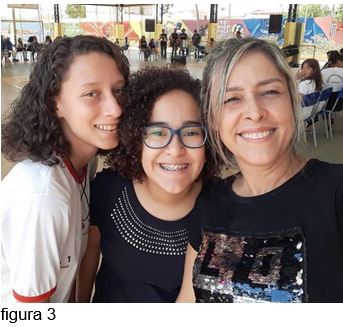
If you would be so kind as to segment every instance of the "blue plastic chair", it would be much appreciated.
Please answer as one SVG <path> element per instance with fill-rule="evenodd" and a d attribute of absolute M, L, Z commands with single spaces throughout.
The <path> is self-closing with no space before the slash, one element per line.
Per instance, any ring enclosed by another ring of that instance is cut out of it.
<path fill-rule="evenodd" d="M 317 147 L 316 133 L 314 120 L 316 116 L 318 103 L 320 96 L 321 92 L 320 91 L 316 91 L 309 94 L 303 96 L 302 101 L 302 109 L 303 119 L 305 123 L 307 123 L 311 122 L 312 124 L 312 132 L 313 136 L 314 146 Z M 305 134 L 305 141 L 306 139 L 306 132 Z"/>
<path fill-rule="evenodd" d="M 323 89 L 320 94 L 317 105 L 316 112 L 318 114 L 325 109 L 330 97 L 332 93 L 333 88 L 332 87 L 328 87 L 330 88 Z"/>
<path fill-rule="evenodd" d="M 331 118 L 337 113 L 342 113 L 343 111 L 343 87 L 338 94 L 336 100 L 334 104 L 331 108 L 328 109 L 324 108 L 323 111 L 327 138 L 328 138 L 330 134 L 330 140 L 333 141 L 332 123 Z"/>

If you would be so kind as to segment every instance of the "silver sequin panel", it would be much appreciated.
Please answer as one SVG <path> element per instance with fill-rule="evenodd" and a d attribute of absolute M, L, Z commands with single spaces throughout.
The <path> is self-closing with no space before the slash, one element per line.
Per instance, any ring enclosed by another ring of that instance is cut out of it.
<path fill-rule="evenodd" d="M 186 229 L 182 229 L 170 232 L 155 228 L 141 221 L 133 209 L 129 199 L 126 186 L 122 192 L 122 196 L 118 198 L 114 205 L 111 215 L 111 217 L 117 229 L 124 240 L 132 246 L 141 251 L 153 254 L 162 255 L 183 255 L 185 254 L 188 241 L 188 233 Z"/>

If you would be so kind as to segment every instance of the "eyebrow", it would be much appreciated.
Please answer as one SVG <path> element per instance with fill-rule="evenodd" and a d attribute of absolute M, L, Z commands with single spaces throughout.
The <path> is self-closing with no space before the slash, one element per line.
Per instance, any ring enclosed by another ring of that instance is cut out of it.
<path fill-rule="evenodd" d="M 146 125 L 147 127 L 155 125 L 168 126 L 170 125 L 166 122 L 153 121 L 151 122 Z M 183 122 L 182 126 L 197 125 L 197 126 L 201 124 L 200 121 L 186 121 L 184 122 Z"/>
<path fill-rule="evenodd" d="M 101 84 L 100 82 L 86 82 L 82 84 L 81 83 L 81 87 L 85 87 L 94 86 Z M 117 81 L 113 84 L 116 86 L 123 87 L 125 86 L 125 80 L 123 79 L 121 79 Z"/>
<path fill-rule="evenodd" d="M 284 82 L 279 78 L 272 78 L 270 79 L 264 80 L 257 83 L 257 86 L 262 86 L 277 82 L 282 83 Z M 228 87 L 230 88 L 226 88 L 226 92 L 235 91 L 241 91 L 244 89 L 240 87 Z"/>

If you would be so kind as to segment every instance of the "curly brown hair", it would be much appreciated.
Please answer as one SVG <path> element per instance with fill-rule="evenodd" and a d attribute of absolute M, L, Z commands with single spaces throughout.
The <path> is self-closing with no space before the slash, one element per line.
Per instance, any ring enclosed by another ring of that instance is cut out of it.
<path fill-rule="evenodd" d="M 23 88 L 18 98 L 12 103 L 8 114 L 3 121 L 1 126 L 2 130 L 2 152 L 9 161 L 20 161 L 27 159 L 49 165 L 55 165 L 60 161 L 56 153 L 63 157 L 70 155 L 71 147 L 63 132 L 59 119 L 56 114 L 56 105 L 54 99 L 59 93 L 63 82 L 76 56 L 95 52 L 109 55 L 115 62 L 126 81 L 129 75 L 129 64 L 127 59 L 113 43 L 105 39 L 92 36 L 60 37 L 47 47 L 43 52 L 30 75 L 29 81 Z"/>
<path fill-rule="evenodd" d="M 141 181 L 144 175 L 144 171 L 141 163 L 143 142 L 143 136 L 144 128 L 149 122 L 155 102 L 163 95 L 173 90 L 181 90 L 190 94 L 199 107 L 200 81 L 192 78 L 187 71 L 179 68 L 165 67 L 146 67 L 135 73 L 130 76 L 128 87 L 125 89 L 123 97 L 124 105 L 123 115 L 119 124 L 119 134 L 120 142 L 118 147 L 107 152 L 105 163 L 110 168 L 117 171 L 121 175 L 126 178 Z M 206 162 L 203 171 L 199 178 L 203 180 L 208 180 L 215 176 L 219 171 L 213 160 L 207 141 L 205 146 L 206 158 Z M 202 117 L 200 122 L 203 123 Z"/>

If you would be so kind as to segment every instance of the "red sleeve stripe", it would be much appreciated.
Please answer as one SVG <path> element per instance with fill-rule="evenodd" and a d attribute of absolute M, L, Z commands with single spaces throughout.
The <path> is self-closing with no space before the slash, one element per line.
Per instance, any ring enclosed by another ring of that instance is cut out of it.
<path fill-rule="evenodd" d="M 52 294 L 56 291 L 56 287 L 54 287 L 54 288 L 47 292 L 43 294 L 36 296 L 31 297 L 23 296 L 17 293 L 13 290 L 13 295 L 15 299 L 21 302 L 30 303 L 40 302 L 52 296 Z"/>

